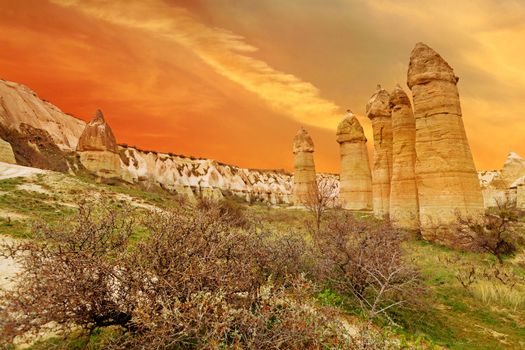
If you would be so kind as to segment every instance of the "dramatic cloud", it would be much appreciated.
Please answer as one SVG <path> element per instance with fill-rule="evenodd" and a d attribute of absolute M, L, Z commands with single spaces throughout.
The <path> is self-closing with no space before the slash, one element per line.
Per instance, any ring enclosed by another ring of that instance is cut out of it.
<path fill-rule="evenodd" d="M 320 97 L 320 92 L 315 86 L 296 77 L 276 70 L 263 61 L 253 58 L 250 54 L 257 51 L 257 48 L 246 43 L 244 38 L 226 30 L 210 27 L 200 22 L 185 9 L 171 6 L 160 0 L 145 1 L 95 1 L 51 0 L 56 4 L 76 8 L 88 14 L 112 23 L 142 30 L 174 41 L 188 48 L 220 74 L 239 84 L 251 92 L 256 94 L 278 112 L 291 117 L 306 124 L 319 127 L 333 127 L 340 117 L 340 110 L 334 103 Z"/>
<path fill-rule="evenodd" d="M 321 171 L 339 172 L 339 151 L 333 135 L 343 109 L 350 108 L 360 117 L 371 147 L 372 140 L 370 122 L 363 117 L 366 103 L 378 83 L 388 89 L 399 83 L 409 92 L 405 84 L 409 54 L 416 42 L 423 41 L 440 53 L 451 65 L 460 79 L 458 85 L 466 130 L 478 169 L 500 168 L 507 153 L 512 150 L 524 155 L 525 47 L 522 43 L 525 36 L 525 3 L 521 0 L 486 0 L 468 1 L 446 0 L 312 0 L 290 1 L 264 0 L 131 0 L 52 0 L 0 0 L 0 77 L 23 83 L 67 112 L 88 120 L 97 107 L 102 108 L 119 141 L 146 148 L 211 158 L 248 167 L 292 169 L 291 140 L 300 125 L 306 125 L 314 138 L 316 167 Z"/>

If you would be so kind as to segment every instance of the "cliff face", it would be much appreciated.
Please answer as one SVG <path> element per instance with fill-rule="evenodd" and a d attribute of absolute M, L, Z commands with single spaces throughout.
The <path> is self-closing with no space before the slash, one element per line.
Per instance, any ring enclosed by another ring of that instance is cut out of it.
<path fill-rule="evenodd" d="M 236 166 L 221 164 L 211 159 L 200 159 L 156 152 L 143 151 L 133 147 L 118 146 L 109 126 L 98 111 L 90 124 L 64 113 L 60 109 L 38 97 L 36 93 L 21 84 L 0 80 L 0 137 L 7 142 L 12 149 L 19 164 L 33 167 L 73 173 L 79 170 L 78 165 L 71 161 L 77 153 L 83 166 L 95 173 L 100 173 L 91 168 L 102 162 L 95 157 L 103 153 L 118 154 L 115 173 L 124 180 L 144 186 L 157 186 L 194 198 L 198 196 L 220 198 L 226 195 L 236 195 L 248 201 L 262 201 L 275 204 L 292 202 L 293 175 L 282 171 L 242 169 Z M 332 178 L 338 188 L 338 177 L 334 175 L 326 175 Z"/>
<path fill-rule="evenodd" d="M 501 170 L 487 171 L 478 172 L 478 177 L 480 181 L 485 207 L 494 207 L 498 205 L 498 202 L 510 200 L 515 201 L 518 208 L 525 208 L 525 160 L 520 156 L 514 152 L 510 152 L 505 161 Z"/>
<path fill-rule="evenodd" d="M 230 194 L 238 196 L 248 201 L 263 201 L 275 204 L 291 202 L 293 176 L 287 173 L 278 171 L 252 170 L 224 164 L 208 159 L 198 159 L 175 155 L 144 151 L 131 147 L 119 146 L 119 152 L 122 160 L 123 172 L 122 176 L 125 180 L 147 186 L 157 185 L 168 190 L 187 195 L 191 198 L 201 195 L 205 197 L 218 198 Z"/>
<path fill-rule="evenodd" d="M 82 121 L 64 113 L 58 108 L 50 103 L 40 99 L 35 92 L 23 85 L 3 80 L 0 80 L 0 124 L 3 128 L 16 131 L 22 133 L 26 133 L 22 125 L 29 125 L 33 128 L 38 129 L 45 130 L 58 148 L 64 151 L 75 151 L 78 140 L 85 127 L 86 123 Z"/>

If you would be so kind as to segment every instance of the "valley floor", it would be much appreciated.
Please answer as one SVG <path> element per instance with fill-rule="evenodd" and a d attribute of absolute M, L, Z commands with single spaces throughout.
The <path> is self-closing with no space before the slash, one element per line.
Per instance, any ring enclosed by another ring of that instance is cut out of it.
<path fill-rule="evenodd" d="M 499 267 L 495 259 L 487 255 L 456 251 L 414 239 L 404 243 L 406 259 L 412 260 L 419 267 L 429 292 L 419 309 L 393 315 L 394 331 L 401 341 L 407 340 L 410 344 L 425 344 L 422 348 L 443 347 L 454 349 L 525 349 L 525 254 L 522 248 L 515 256 L 506 258 L 504 267 Z M 102 185 L 90 180 L 49 172 L 13 172 L 11 176 L 0 176 L 0 240 L 4 243 L 14 239 L 31 239 L 31 225 L 39 220 L 52 224 L 65 222 L 74 215 L 78 201 L 89 199 L 106 198 L 116 206 L 131 205 L 139 216 L 155 209 L 167 209 L 176 202 L 176 197 L 161 191 L 140 190 L 119 185 Z M 235 201 L 261 229 L 270 230 L 276 234 L 292 231 L 298 234 L 307 234 L 306 224 L 310 219 L 310 214 L 305 210 L 282 207 L 272 207 L 262 204 L 248 205 Z M 0 287 L 6 287 L 6 277 L 14 273 L 16 268 L 11 261 L 0 259 Z M 334 303 L 353 317 L 360 315 L 352 307 L 341 303 Z M 142 234 L 139 229 L 135 235 L 138 240 Z M 361 220 L 368 219 L 365 214 Z M 337 299 L 329 298 L 325 302 Z"/>

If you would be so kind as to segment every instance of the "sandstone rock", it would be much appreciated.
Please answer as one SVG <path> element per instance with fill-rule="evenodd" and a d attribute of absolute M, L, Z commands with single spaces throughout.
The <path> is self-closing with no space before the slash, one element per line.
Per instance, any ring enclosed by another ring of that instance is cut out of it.
<path fill-rule="evenodd" d="M 507 157 L 501 170 L 479 172 L 478 175 L 480 181 L 485 208 L 496 207 L 499 202 L 510 201 L 517 201 L 517 186 L 521 183 L 520 181 L 525 175 L 525 160 L 514 152 L 510 152 Z"/>
<path fill-rule="evenodd" d="M 521 209 L 525 209 L 525 183 L 521 183 L 521 184 L 517 186 L 516 204 L 517 208 Z"/>
<path fill-rule="evenodd" d="M 475 167 L 463 124 L 458 91 L 456 85 L 458 79 L 449 65 L 442 57 L 425 44 L 418 43 L 412 51 L 407 75 L 408 85 L 412 91 L 416 124 L 416 174 L 419 202 L 420 220 L 424 238 L 446 241 L 446 229 L 442 234 L 432 228 L 447 224 L 456 221 L 457 215 L 478 215 L 483 209 L 483 201 Z"/>
<path fill-rule="evenodd" d="M 383 89 L 378 85 L 377 90 L 368 102 L 366 108 L 366 116 L 371 119 L 374 137 L 374 158 L 372 174 L 372 184 L 373 206 L 374 214 L 378 217 L 383 217 L 388 216 L 389 212 L 390 198 L 390 185 L 392 170 L 392 135 L 391 112 L 389 106 L 390 97 L 387 91 Z"/>
<path fill-rule="evenodd" d="M 91 122 L 87 124 L 83 132 L 78 141 L 77 150 L 80 157 L 80 161 L 85 168 L 103 178 L 121 177 L 121 160 L 118 152 L 118 148 L 115 137 L 111 129 L 105 120 L 101 111 L 97 110 L 95 115 Z"/>
<path fill-rule="evenodd" d="M 305 204 L 308 200 L 311 192 L 316 187 L 316 177 L 314 159 L 313 157 L 314 147 L 313 141 L 305 129 L 301 127 L 297 134 L 295 136 L 293 142 L 294 165 L 293 204 L 298 205 Z"/>
<path fill-rule="evenodd" d="M 394 225 L 398 227 L 410 229 L 417 229 L 419 225 L 418 196 L 415 175 L 415 163 L 416 159 L 415 142 L 415 121 L 410 101 L 407 95 L 398 84 L 390 95 L 390 103 L 393 139 L 392 158 L 392 170 L 390 200 L 390 218 Z"/>
<path fill-rule="evenodd" d="M 110 178 L 121 177 L 121 165 L 120 159 L 117 154 L 107 151 L 84 151 L 78 153 L 80 161 L 86 169 L 100 177 L 105 178 Z"/>
<path fill-rule="evenodd" d="M 87 124 L 78 141 L 77 152 L 88 151 L 107 151 L 115 153 L 118 153 L 118 149 L 115 137 L 111 129 L 105 120 L 101 110 L 97 110 L 93 119 Z"/>
<path fill-rule="evenodd" d="M 219 163 L 209 159 L 197 159 L 178 155 L 155 152 L 149 152 L 126 146 L 119 146 L 124 174 L 128 174 L 132 182 L 137 182 L 146 187 L 153 186 L 159 186 L 169 191 L 173 191 L 184 195 L 188 194 L 188 198 L 194 197 L 192 188 L 198 196 L 209 195 L 210 190 L 200 191 L 205 188 L 214 188 L 225 193 L 230 193 L 250 202 L 255 201 L 270 202 L 276 204 L 287 204 L 292 202 L 292 176 L 284 171 L 243 169 L 238 167 Z M 217 197 L 218 193 L 212 194 Z"/>
<path fill-rule="evenodd" d="M 85 122 L 64 113 L 58 108 L 50 103 L 40 99 L 35 92 L 23 85 L 3 80 L 0 80 L 0 126 L 9 129 L 13 129 L 20 132 L 20 125 L 25 124 L 32 126 L 33 128 L 47 131 L 56 145 L 63 151 L 75 151 L 78 140 L 85 126 Z"/>
<path fill-rule="evenodd" d="M 352 112 L 348 110 L 348 113 L 338 126 L 336 134 L 336 139 L 340 146 L 341 168 L 340 174 L 339 201 L 344 209 L 355 210 L 372 210 L 372 184 L 368 153 L 366 145 L 367 140 L 364 134 L 362 126 Z"/>
<path fill-rule="evenodd" d="M 12 148 L 10 144 L 6 141 L 0 138 L 0 162 L 8 163 L 12 164 L 16 164 L 15 156 Z"/>
<path fill-rule="evenodd" d="M 499 179 L 503 182 L 502 185 L 508 188 L 518 179 L 525 176 L 525 160 L 515 152 L 510 152 L 507 157 L 503 166 L 500 173 Z"/>

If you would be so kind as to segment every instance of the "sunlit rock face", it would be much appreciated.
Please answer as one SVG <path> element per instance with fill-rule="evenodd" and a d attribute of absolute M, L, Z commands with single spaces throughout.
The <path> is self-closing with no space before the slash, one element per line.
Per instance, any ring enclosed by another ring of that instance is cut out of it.
<path fill-rule="evenodd" d="M 8 163 L 12 164 L 16 164 L 15 156 L 12 148 L 10 144 L 6 141 L 0 138 L 0 162 Z"/>
<path fill-rule="evenodd" d="M 511 151 L 506 158 L 502 168 L 500 170 L 488 171 L 482 171 L 477 174 L 480 180 L 485 208 L 496 207 L 500 203 L 506 201 L 516 202 L 516 206 L 520 207 L 519 198 L 520 188 L 521 184 L 525 182 L 525 159 L 516 153 Z"/>
<path fill-rule="evenodd" d="M 293 205 L 301 205 L 306 203 L 311 195 L 313 189 L 315 189 L 316 183 L 316 179 L 315 166 L 313 154 L 314 150 L 314 145 L 312 139 L 305 129 L 301 127 L 295 136 L 293 142 L 294 166 L 293 189 Z"/>
<path fill-rule="evenodd" d="M 222 164 L 210 159 L 200 159 L 165 153 L 147 151 L 143 151 L 133 147 L 119 146 L 123 169 L 122 168 L 123 177 L 128 181 L 140 184 L 144 187 L 159 186 L 171 192 L 177 193 L 191 199 L 202 197 L 216 199 L 231 195 L 236 196 L 250 202 L 264 202 L 274 204 L 289 204 L 292 200 L 292 175 L 283 171 L 271 170 L 258 170 L 242 168 L 230 165 Z"/>
<path fill-rule="evenodd" d="M 78 141 L 77 148 L 80 161 L 85 168 L 101 177 L 106 178 L 121 177 L 121 164 L 115 137 L 109 125 L 107 124 L 101 111 L 97 110 L 93 119 L 86 126 Z"/>
<path fill-rule="evenodd" d="M 56 145 L 63 151 L 75 151 L 78 139 L 85 126 L 85 122 L 64 113 L 58 108 L 50 103 L 40 99 L 34 91 L 21 84 L 4 80 L 0 80 L 0 127 L 13 130 L 23 134 L 24 130 L 21 126 L 25 124 L 37 129 L 45 130 L 50 136 Z"/>
<path fill-rule="evenodd" d="M 374 151 L 372 175 L 373 210 L 375 215 L 380 218 L 388 217 L 389 213 L 390 197 L 390 185 L 392 170 L 392 132 L 391 113 L 389 105 L 390 98 L 389 93 L 378 85 L 377 90 L 372 96 L 368 102 L 366 108 L 366 116 L 371 120 L 374 138 Z"/>
<path fill-rule="evenodd" d="M 509 152 L 507 157 L 501 170 L 499 178 L 502 182 L 503 185 L 507 188 L 512 187 L 513 183 L 517 180 L 525 176 L 525 160 L 521 156 L 514 152 Z"/>
<path fill-rule="evenodd" d="M 390 200 L 390 219 L 395 226 L 402 228 L 413 229 L 417 229 L 419 225 L 418 197 L 415 174 L 415 163 L 416 159 L 415 142 L 415 121 L 410 101 L 407 95 L 399 85 L 390 93 L 390 103 L 393 141 L 392 156 L 392 170 Z"/>
<path fill-rule="evenodd" d="M 447 225 L 455 221 L 458 215 L 478 215 L 483 209 L 483 201 L 475 167 L 463 124 L 459 96 L 456 84 L 458 80 L 452 69 L 444 59 L 432 49 L 423 43 L 417 43 L 411 54 L 407 77 L 408 85 L 412 92 L 416 125 L 416 150 L 417 160 L 415 165 L 419 203 L 420 221 L 424 237 L 436 240 L 446 239 L 445 234 L 433 228 Z"/>
<path fill-rule="evenodd" d="M 517 187 L 516 192 L 517 190 L 516 201 L 516 206 L 521 209 L 525 209 L 525 180 L 524 183 L 519 184 Z"/>
<path fill-rule="evenodd" d="M 361 125 L 354 114 L 349 111 L 345 117 L 340 123 L 337 129 L 336 135 L 336 139 L 340 146 L 341 169 L 340 176 L 339 202 L 344 209 L 353 210 L 372 210 L 372 184 L 368 153 L 366 145 L 367 141 Z"/>

